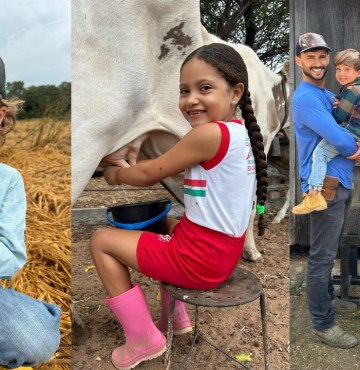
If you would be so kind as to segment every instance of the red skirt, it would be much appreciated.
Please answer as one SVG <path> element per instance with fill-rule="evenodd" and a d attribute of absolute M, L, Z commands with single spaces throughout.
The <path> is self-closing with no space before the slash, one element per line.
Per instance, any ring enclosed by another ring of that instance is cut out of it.
<path fill-rule="evenodd" d="M 163 235 L 145 231 L 140 237 L 137 248 L 137 259 L 140 270 L 146 276 L 178 286 L 195 289 L 209 289 L 214 288 L 229 278 L 240 258 L 244 248 L 245 233 L 240 237 L 233 237 L 190 222 L 184 215 L 174 229 L 172 235 Z"/>

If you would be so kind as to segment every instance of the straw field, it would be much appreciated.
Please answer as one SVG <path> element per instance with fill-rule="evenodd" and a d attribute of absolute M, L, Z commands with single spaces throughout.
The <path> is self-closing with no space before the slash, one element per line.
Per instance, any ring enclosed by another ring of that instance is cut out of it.
<path fill-rule="evenodd" d="M 70 188 L 71 181 L 70 170 L 70 121 L 54 121 L 46 118 L 39 120 L 18 121 L 14 130 L 7 135 L 5 144 L 0 150 L 0 161 L 19 170 L 23 177 L 27 196 L 26 240 L 28 259 L 26 264 L 15 276 L 11 281 L 0 281 L 6 287 L 11 287 L 34 298 L 57 304 L 61 309 L 61 343 L 57 352 L 46 364 L 38 365 L 33 369 L 42 370 L 70 370 L 71 350 L 71 322 L 70 318 L 71 280 L 71 225 Z"/>

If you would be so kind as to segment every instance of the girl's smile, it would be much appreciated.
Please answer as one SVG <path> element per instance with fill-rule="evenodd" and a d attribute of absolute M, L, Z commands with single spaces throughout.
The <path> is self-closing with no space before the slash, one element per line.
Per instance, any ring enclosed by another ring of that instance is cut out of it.
<path fill-rule="evenodd" d="M 243 91 L 243 84 L 234 88 L 230 87 L 226 80 L 220 75 L 216 69 L 200 59 L 192 59 L 182 67 L 180 78 L 180 88 L 179 107 L 183 115 L 192 127 L 211 122 L 222 121 L 228 121 L 235 118 L 235 109 Z"/>

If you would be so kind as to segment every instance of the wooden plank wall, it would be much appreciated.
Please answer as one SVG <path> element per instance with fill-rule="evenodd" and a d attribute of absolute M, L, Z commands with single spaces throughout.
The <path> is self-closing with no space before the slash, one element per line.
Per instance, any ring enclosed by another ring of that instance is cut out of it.
<path fill-rule="evenodd" d="M 336 52 L 348 48 L 354 48 L 360 51 L 360 0 L 290 0 L 290 36 L 291 86 L 293 91 L 301 81 L 301 75 L 300 70 L 296 65 L 294 61 L 294 46 L 296 41 L 300 35 L 306 32 L 315 32 L 323 35 L 327 43 L 334 50 L 331 54 L 331 61 Z M 292 201 L 290 207 L 294 206 L 294 199 L 298 203 L 301 199 L 301 188 L 298 180 L 296 148 L 296 143 L 293 129 L 290 132 L 290 172 L 289 176 L 290 180 L 291 196 Z M 309 217 L 305 216 L 295 217 L 290 215 L 290 245 L 309 245 L 308 235 L 309 221 Z M 326 87 L 333 92 L 338 92 L 339 86 L 335 79 L 335 70 L 332 61 L 326 78 Z M 353 203 L 360 202 L 360 168 L 356 166 L 355 183 L 356 187 L 353 193 Z"/>

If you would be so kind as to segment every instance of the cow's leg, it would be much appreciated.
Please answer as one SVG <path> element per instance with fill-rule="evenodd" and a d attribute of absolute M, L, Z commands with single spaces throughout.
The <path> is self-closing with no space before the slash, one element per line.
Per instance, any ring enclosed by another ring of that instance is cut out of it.
<path fill-rule="evenodd" d="M 244 259 L 255 262 L 261 260 L 262 256 L 258 251 L 256 247 L 254 236 L 254 230 L 253 225 L 255 217 L 256 211 L 254 208 L 253 210 L 250 217 L 249 225 L 247 230 L 244 248 L 243 255 L 242 255 Z"/>
<path fill-rule="evenodd" d="M 77 346 L 82 344 L 88 339 L 90 335 L 89 328 L 86 327 L 83 321 L 77 311 L 74 303 L 71 304 L 72 324 L 72 344 Z"/>
<path fill-rule="evenodd" d="M 289 188 L 286 194 L 286 198 L 285 202 L 283 206 L 278 212 L 274 219 L 273 219 L 272 223 L 280 223 L 285 216 L 289 207 L 290 203 L 290 190 Z"/>

